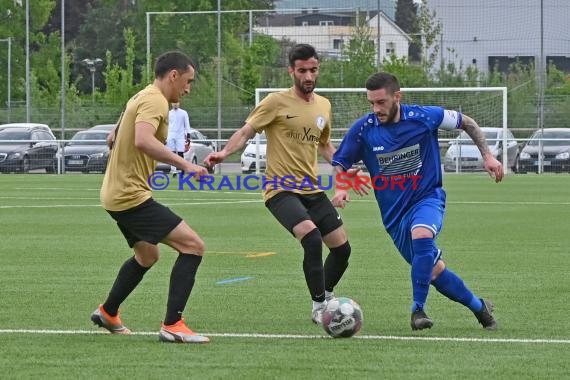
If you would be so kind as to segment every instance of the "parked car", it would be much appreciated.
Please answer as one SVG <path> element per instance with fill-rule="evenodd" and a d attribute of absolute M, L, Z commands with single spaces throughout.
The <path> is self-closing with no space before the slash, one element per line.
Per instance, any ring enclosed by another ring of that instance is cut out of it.
<path fill-rule="evenodd" d="M 204 160 L 208 154 L 216 150 L 216 145 L 203 134 L 199 131 L 191 128 L 190 133 L 191 142 L 189 151 L 184 154 L 185 160 L 197 165 L 203 165 Z M 170 172 L 171 168 L 169 164 L 158 162 L 156 170 L 162 171 L 166 173 Z M 214 168 L 209 168 L 210 173 L 214 173 Z"/>
<path fill-rule="evenodd" d="M 570 172 L 570 128 L 547 128 L 542 131 L 540 130 L 536 131 L 522 149 L 519 155 L 517 163 L 517 173 L 538 172 L 539 163 L 538 156 L 540 148 L 540 140 L 542 140 L 542 158 L 543 172 L 553 172 L 557 173 L 566 172 Z"/>
<path fill-rule="evenodd" d="M 48 133 L 55 139 L 55 134 L 54 136 L 53 132 L 49 126 L 45 124 L 37 123 L 9 123 L 7 124 L 1 124 L 0 127 L 0 131 L 1 131 L 8 128 L 32 128 L 41 129 L 47 132 Z"/>
<path fill-rule="evenodd" d="M 461 171 L 480 171 L 484 170 L 483 160 L 479 150 L 468 134 L 463 130 L 460 135 L 449 143 L 449 147 L 444 158 L 444 171 L 449 172 L 454 172 L 458 169 Z M 503 128 L 482 127 L 482 130 L 484 134 L 491 152 L 501 163 L 503 159 Z M 518 144 L 511 131 L 507 129 L 507 148 L 507 164 L 503 166 L 514 171 L 516 166 L 516 161 L 519 149 Z"/>
<path fill-rule="evenodd" d="M 106 143 L 106 138 L 109 131 L 101 130 L 91 130 L 77 132 L 65 146 L 63 150 L 65 168 L 66 172 L 77 171 L 85 173 L 92 171 L 105 172 L 109 153 L 109 149 Z"/>
<path fill-rule="evenodd" d="M 59 146 L 52 133 L 50 133 L 42 127 L 14 127 L 12 128 L 3 128 L 0 132 L 0 171 L 5 172 L 19 172 L 26 173 L 33 169 L 44 169 L 49 173 L 54 173 L 57 168 L 57 154 Z"/>
<path fill-rule="evenodd" d="M 242 173 L 251 173 L 256 171 L 257 139 L 257 135 L 252 139 L 250 140 L 248 144 L 245 148 L 241 156 L 241 167 Z M 267 142 L 265 134 L 259 134 L 259 161 L 260 171 L 265 170 L 266 166 L 266 152 Z"/>
<path fill-rule="evenodd" d="M 101 125 L 96 125 L 88 129 L 91 130 L 97 130 L 106 131 L 107 133 L 111 131 L 115 128 L 115 124 L 99 124 Z"/>

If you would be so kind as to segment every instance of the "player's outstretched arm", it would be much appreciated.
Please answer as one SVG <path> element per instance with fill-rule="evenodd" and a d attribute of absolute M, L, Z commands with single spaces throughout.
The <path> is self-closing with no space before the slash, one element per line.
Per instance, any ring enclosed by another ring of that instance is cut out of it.
<path fill-rule="evenodd" d="M 480 151 L 484 161 L 484 167 L 491 177 L 494 178 L 496 183 L 500 182 L 503 178 L 504 172 L 502 164 L 491 153 L 486 141 L 484 134 L 476 122 L 470 117 L 466 115 L 463 115 L 461 127 L 471 138 Z"/>
<path fill-rule="evenodd" d="M 254 137 L 256 132 L 252 126 L 246 123 L 243 127 L 238 130 L 232 135 L 223 149 L 219 151 L 210 153 L 204 160 L 204 164 L 210 167 L 222 162 L 225 158 L 233 153 L 238 150 L 242 149 L 250 139 Z"/>
<path fill-rule="evenodd" d="M 191 172 L 196 173 L 194 177 L 204 176 L 208 174 L 206 168 L 191 163 L 174 153 L 163 144 L 155 137 L 156 129 L 150 124 L 144 122 L 140 122 L 135 125 L 135 139 L 134 143 L 136 148 L 155 160 L 169 164 L 182 169 L 187 172 Z"/>
<path fill-rule="evenodd" d="M 335 165 L 333 168 L 333 174 L 335 185 L 335 193 L 331 201 L 334 207 L 344 208 L 349 201 L 350 203 L 350 197 L 347 190 L 351 189 L 360 196 L 368 195 L 368 191 L 371 187 L 369 181 L 371 180 L 366 176 L 359 176 L 360 167 L 353 167 L 346 171 L 340 165 Z"/>

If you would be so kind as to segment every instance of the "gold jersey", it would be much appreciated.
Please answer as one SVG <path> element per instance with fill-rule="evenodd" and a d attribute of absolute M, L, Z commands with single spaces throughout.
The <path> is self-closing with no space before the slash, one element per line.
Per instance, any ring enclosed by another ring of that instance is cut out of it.
<path fill-rule="evenodd" d="M 100 193 L 101 202 L 104 208 L 111 211 L 123 211 L 134 207 L 144 202 L 152 196 L 152 191 L 148 183 L 148 178 L 155 171 L 156 161 L 135 147 L 135 124 L 141 122 L 151 124 L 156 130 L 155 137 L 164 144 L 168 131 L 168 119 L 169 105 L 167 100 L 159 89 L 151 84 L 132 97 L 128 102 L 120 120 L 113 147 L 110 152 L 106 171 Z"/>
<path fill-rule="evenodd" d="M 292 88 L 286 91 L 271 93 L 259 103 L 246 120 L 258 133 L 265 132 L 267 140 L 266 162 L 266 182 L 263 194 L 265 201 L 282 191 L 290 191 L 302 194 L 311 194 L 320 192 L 318 178 L 318 143 L 326 144 L 330 141 L 331 127 L 331 105 L 328 99 L 315 93 L 312 102 L 307 102 L 296 95 Z"/>

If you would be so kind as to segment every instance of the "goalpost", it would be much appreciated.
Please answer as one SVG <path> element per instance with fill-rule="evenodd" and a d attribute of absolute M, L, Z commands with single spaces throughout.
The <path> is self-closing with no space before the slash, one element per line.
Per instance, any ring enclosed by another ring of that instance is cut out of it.
<path fill-rule="evenodd" d="M 503 136 L 502 146 L 507 148 L 507 87 L 435 87 L 433 88 L 401 88 L 403 103 L 411 104 L 440 106 L 446 109 L 459 111 L 473 118 L 480 127 L 495 127 L 503 129 Z M 329 99 L 332 105 L 333 121 L 333 127 L 331 139 L 340 141 L 355 120 L 372 111 L 367 100 L 365 88 L 316 88 L 315 93 L 321 94 Z M 255 92 L 255 99 L 256 105 L 270 93 L 287 90 L 283 88 L 257 88 Z M 440 145 L 457 136 L 456 133 L 439 130 Z M 502 150 L 502 163 L 507 173 L 507 149 Z M 256 162 L 256 167 L 259 167 L 259 162 Z"/>

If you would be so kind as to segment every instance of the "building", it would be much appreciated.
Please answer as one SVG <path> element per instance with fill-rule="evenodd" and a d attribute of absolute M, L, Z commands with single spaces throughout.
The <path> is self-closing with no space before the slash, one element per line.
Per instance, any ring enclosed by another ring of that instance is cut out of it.
<path fill-rule="evenodd" d="M 312 45 L 324 56 L 343 60 L 343 49 L 350 39 L 354 32 L 354 25 L 368 25 L 376 50 L 376 57 L 381 60 L 393 54 L 400 58 L 408 56 L 408 50 L 411 38 L 404 32 L 384 13 L 373 11 L 361 13 L 353 12 L 339 12 L 321 11 L 317 9 L 303 10 L 299 13 L 282 12 L 269 15 L 258 19 L 258 25 L 254 28 L 254 32 L 268 35 L 278 40 L 288 40 L 298 43 L 307 43 Z"/>
<path fill-rule="evenodd" d="M 395 0 L 352 0 L 348 2 L 344 0 L 275 0 L 274 3 L 276 11 L 279 12 L 283 10 L 300 9 L 314 10 L 315 9 L 323 10 L 340 9 L 356 11 L 382 11 L 386 15 L 393 20 L 395 19 Z"/>
<path fill-rule="evenodd" d="M 526 64 L 540 62 L 542 43 L 545 61 L 554 63 L 559 69 L 570 72 L 570 29 L 567 24 L 570 19 L 570 0 L 521 0 L 506 2 L 498 2 L 494 0 L 481 0 L 476 2 L 469 0 L 428 0 L 428 7 L 436 13 L 436 19 L 442 24 L 443 32 L 440 42 L 442 46 L 440 59 L 465 67 L 471 65 L 483 72 L 489 72 L 495 67 L 502 72 L 508 71 L 509 65 L 517 61 Z M 544 18 L 541 24 L 541 12 Z"/>

